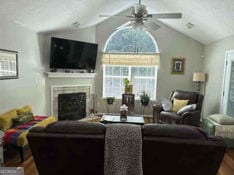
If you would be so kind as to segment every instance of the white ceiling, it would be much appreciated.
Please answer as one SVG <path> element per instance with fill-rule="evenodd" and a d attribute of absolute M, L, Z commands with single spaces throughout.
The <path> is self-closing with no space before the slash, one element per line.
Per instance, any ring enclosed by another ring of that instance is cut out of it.
<path fill-rule="evenodd" d="M 98 17 L 101 14 L 109 14 L 114 15 L 127 9 L 139 0 L 0 0 L 0 15 L 6 19 L 12 21 L 38 32 L 44 32 L 67 29 L 73 27 L 71 24 L 78 20 L 80 24 L 80 27 L 85 27 L 95 25 L 106 19 Z M 204 44 L 208 44 L 234 34 L 234 0 L 142 0 L 142 3 L 146 5 L 149 13 L 152 12 L 182 12 L 183 16 L 182 19 L 172 20 L 160 20 L 165 24 L 186 35 Z M 188 22 L 193 23 L 195 27 L 189 29 L 185 26 Z"/>

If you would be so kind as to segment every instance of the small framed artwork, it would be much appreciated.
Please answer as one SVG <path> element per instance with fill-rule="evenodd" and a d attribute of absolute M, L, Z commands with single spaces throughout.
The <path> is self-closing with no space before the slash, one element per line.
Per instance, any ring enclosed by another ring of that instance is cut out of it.
<path fill-rule="evenodd" d="M 171 60 L 171 74 L 184 74 L 185 66 L 185 58 L 174 58 L 174 56 Z"/>
<path fill-rule="evenodd" d="M 17 79 L 18 77 L 18 52 L 14 51 L 0 49 L 0 80 L 3 79 Z"/>

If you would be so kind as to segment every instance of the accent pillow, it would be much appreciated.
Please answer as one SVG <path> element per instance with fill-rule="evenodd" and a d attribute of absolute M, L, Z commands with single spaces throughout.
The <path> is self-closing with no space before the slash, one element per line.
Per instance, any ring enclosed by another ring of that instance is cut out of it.
<path fill-rule="evenodd" d="M 164 111 L 171 111 L 172 109 L 172 104 L 170 100 L 164 98 L 161 100 L 162 106 Z"/>
<path fill-rule="evenodd" d="M 14 127 L 16 127 L 24 124 L 34 120 L 34 118 L 33 113 L 29 112 L 24 114 L 19 115 L 16 117 L 12 119 L 14 124 Z"/>
<path fill-rule="evenodd" d="M 207 117 L 214 121 L 222 125 L 233 125 L 234 123 L 234 118 L 223 114 L 214 114 Z"/>
<path fill-rule="evenodd" d="M 190 104 L 192 105 L 187 105 L 183 107 L 180 109 L 179 110 L 177 113 L 177 114 L 181 114 L 187 112 L 195 110 L 197 106 L 196 104 Z"/>
<path fill-rule="evenodd" d="M 172 110 L 175 112 L 177 112 L 186 105 L 188 104 L 189 100 L 181 100 L 174 98 L 173 102 L 173 106 Z"/>
<path fill-rule="evenodd" d="M 17 114 L 16 109 L 14 109 L 12 110 L 0 115 L 0 130 L 4 131 L 12 127 L 13 124 L 12 119 L 13 118 L 17 116 Z"/>
<path fill-rule="evenodd" d="M 17 115 L 26 114 L 24 113 L 32 112 L 31 106 L 27 105 L 19 109 L 17 109 Z"/>

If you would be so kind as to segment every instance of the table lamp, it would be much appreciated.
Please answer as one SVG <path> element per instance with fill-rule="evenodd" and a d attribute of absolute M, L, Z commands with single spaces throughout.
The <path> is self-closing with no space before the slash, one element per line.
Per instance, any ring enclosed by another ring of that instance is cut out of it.
<path fill-rule="evenodd" d="M 200 83 L 205 81 L 205 73 L 200 72 L 196 72 L 194 73 L 193 74 L 193 82 L 196 82 L 197 84 L 197 92 L 200 92 Z"/>

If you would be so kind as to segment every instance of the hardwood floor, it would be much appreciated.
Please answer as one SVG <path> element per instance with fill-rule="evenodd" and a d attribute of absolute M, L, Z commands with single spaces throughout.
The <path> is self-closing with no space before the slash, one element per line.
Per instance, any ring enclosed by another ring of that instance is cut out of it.
<path fill-rule="evenodd" d="M 234 149 L 230 150 L 226 153 L 221 165 L 219 170 L 218 175 L 234 175 Z"/>
<path fill-rule="evenodd" d="M 26 151 L 26 157 L 29 157 L 22 163 L 20 163 L 20 161 L 19 156 L 15 153 L 9 154 L 5 156 L 8 156 L 4 165 L 4 166 L 9 167 L 24 167 L 24 171 L 25 175 L 39 175 L 35 164 L 33 158 L 29 149 L 27 150 Z M 217 175 L 234 175 L 234 149 L 230 149 L 232 150 L 228 150 L 224 158 Z"/>
<path fill-rule="evenodd" d="M 13 151 L 9 152 L 6 151 L 4 154 L 5 160 L 6 158 L 4 165 L 6 167 L 24 167 L 24 175 L 39 175 L 35 164 L 31 153 L 30 149 L 27 149 L 25 152 L 26 160 L 22 163 L 20 162 L 20 158 L 17 152 Z"/>

